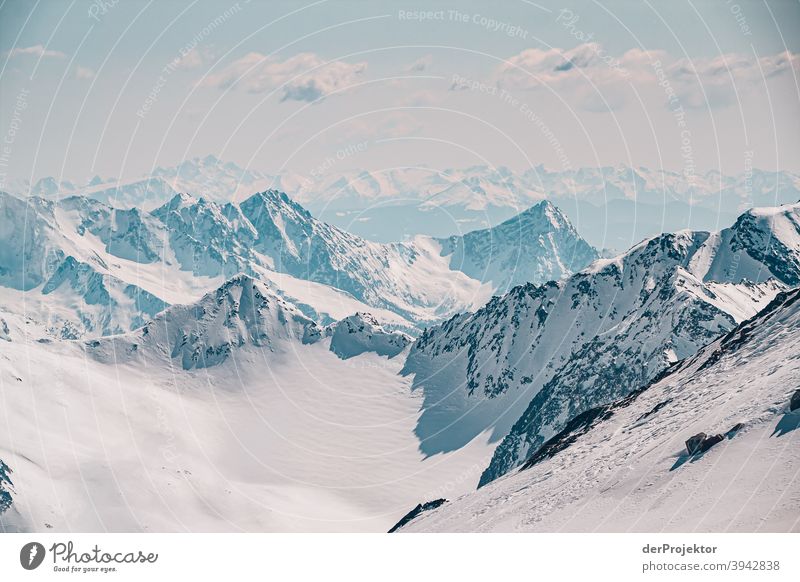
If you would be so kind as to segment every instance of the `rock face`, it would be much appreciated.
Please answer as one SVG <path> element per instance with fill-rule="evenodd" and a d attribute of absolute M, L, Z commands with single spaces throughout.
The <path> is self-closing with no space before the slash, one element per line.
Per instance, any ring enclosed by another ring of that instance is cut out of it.
<path fill-rule="evenodd" d="M 794 392 L 791 398 L 790 403 L 790 411 L 794 411 L 800 409 L 800 388 Z"/>
<path fill-rule="evenodd" d="M 414 386 L 423 389 L 425 399 L 417 430 L 423 452 L 431 454 L 460 447 L 489 428 L 495 440 L 510 435 L 500 446 L 481 483 L 488 482 L 522 462 L 530 453 L 563 428 L 565 422 L 583 411 L 614 400 L 643 385 L 669 365 L 692 354 L 768 302 L 783 287 L 778 282 L 730 284 L 705 283 L 689 270 L 690 261 L 710 236 L 706 233 L 667 234 L 642 243 L 614 260 L 597 260 L 591 267 L 562 281 L 516 287 L 504 297 L 497 297 L 473 314 L 462 314 L 424 332 L 413 345 L 404 372 L 415 375 Z"/>
<path fill-rule="evenodd" d="M 12 506 L 13 499 L 11 494 L 13 490 L 13 483 L 10 477 L 11 470 L 0 458 L 0 515 Z"/>
<path fill-rule="evenodd" d="M 441 498 L 418 505 L 397 522 L 387 533 L 394 533 L 420 515 L 425 512 L 433 510 L 443 505 L 448 500 Z"/>

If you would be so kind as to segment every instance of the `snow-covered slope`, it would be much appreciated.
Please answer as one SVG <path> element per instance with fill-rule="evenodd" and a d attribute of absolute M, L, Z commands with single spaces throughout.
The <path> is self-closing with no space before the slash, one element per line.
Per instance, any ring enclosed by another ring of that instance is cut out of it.
<path fill-rule="evenodd" d="M 142 325 L 168 304 L 156 295 L 132 282 L 133 278 L 117 272 L 109 263 L 118 259 L 149 263 L 158 257 L 160 242 L 156 233 L 148 229 L 148 219 L 136 210 L 116 211 L 90 199 L 70 198 L 59 204 L 35 198 L 26 202 L 0 192 L 0 311 L 28 318 L 54 337 L 72 339 L 86 334 L 103 335 L 128 331 Z M 93 240 L 91 245 L 82 245 L 84 235 Z"/>
<path fill-rule="evenodd" d="M 475 279 L 491 282 L 496 293 L 504 293 L 513 287 L 529 282 L 537 284 L 560 279 L 582 269 L 598 257 L 598 252 L 582 239 L 566 217 L 550 202 L 544 201 L 493 228 L 473 231 L 461 236 L 453 236 L 442 241 L 443 253 L 451 258 L 451 266 Z"/>
<path fill-rule="evenodd" d="M 0 461 L 10 469 L 11 486 L 0 474 L 0 503 L 6 505 L 6 492 L 12 502 L 0 516 L 0 531 L 228 531 L 386 531 L 415 499 L 437 492 L 450 495 L 472 490 L 491 453 L 484 437 L 454 453 L 429 459 L 419 452 L 413 429 L 421 401 L 401 375 L 402 355 L 378 355 L 395 346 L 397 335 L 380 331 L 367 314 L 347 318 L 328 333 L 253 278 L 240 274 L 191 305 L 169 307 L 143 328 L 129 334 L 86 340 L 43 343 L 4 342 L 0 355 L 0 381 L 4 412 L 0 419 Z M 341 349 L 355 346 L 338 336 L 358 320 L 373 327 L 367 335 L 356 328 L 358 353 L 341 358 Z"/>
<path fill-rule="evenodd" d="M 706 281 L 692 271 L 699 251 L 708 252 L 709 233 L 684 231 L 660 236 L 642 243 L 615 259 L 603 259 L 563 281 L 517 287 L 503 297 L 497 297 L 475 313 L 459 315 L 423 333 L 412 348 L 404 370 L 425 395 L 424 406 L 417 428 L 422 450 L 429 454 L 455 449 L 490 428 L 493 440 L 503 439 L 480 482 L 487 483 L 523 462 L 529 452 L 561 429 L 569 418 L 591 407 L 611 401 L 648 382 L 671 363 L 687 357 L 758 310 L 793 279 L 789 273 L 782 279 L 757 283 L 741 280 L 723 283 Z"/>
<path fill-rule="evenodd" d="M 572 420 L 565 429 L 528 456 L 523 468 L 465 496 L 422 513 L 399 531 L 714 531 L 800 531 L 800 491 L 796 486 L 800 460 L 800 410 L 789 411 L 789 402 L 800 381 L 800 290 L 780 294 L 767 308 L 691 358 L 676 365 L 655 382 L 617 402 L 590 410 Z M 706 451 L 689 455 L 685 442 L 699 432 L 722 437 Z"/>

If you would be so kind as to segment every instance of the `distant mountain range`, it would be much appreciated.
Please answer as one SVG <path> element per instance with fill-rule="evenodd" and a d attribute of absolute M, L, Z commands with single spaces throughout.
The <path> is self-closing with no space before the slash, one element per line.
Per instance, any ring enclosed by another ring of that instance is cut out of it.
<path fill-rule="evenodd" d="M 352 233 L 377 242 L 396 242 L 422 234 L 441 238 L 499 224 L 546 198 L 555 204 L 568 216 L 583 237 L 595 247 L 623 250 L 646 237 L 687 228 L 695 230 L 719 230 L 748 208 L 785 204 L 800 201 L 800 176 L 790 172 L 753 169 L 736 176 L 727 176 L 715 171 L 689 177 L 677 172 L 620 166 L 557 171 L 538 166 L 519 173 L 504 167 L 475 166 L 463 169 L 396 168 L 378 172 L 355 170 L 313 178 L 296 173 L 270 174 L 208 156 L 185 161 L 174 167 L 158 167 L 149 175 L 121 182 L 96 176 L 84 184 L 46 177 L 31 185 L 21 184 L 12 192 L 24 197 L 30 195 L 53 199 L 76 195 L 90 196 L 115 207 L 138 207 L 151 210 L 165 203 L 177 193 L 186 193 L 222 204 L 246 199 L 254 193 L 271 189 L 282 191 L 309 210 L 315 217 Z"/>

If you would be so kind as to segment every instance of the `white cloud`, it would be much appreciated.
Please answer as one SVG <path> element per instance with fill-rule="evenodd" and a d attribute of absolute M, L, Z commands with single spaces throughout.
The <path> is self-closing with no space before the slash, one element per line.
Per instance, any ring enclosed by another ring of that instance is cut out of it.
<path fill-rule="evenodd" d="M 630 80 L 646 80 L 653 77 L 651 63 L 662 57 L 662 53 L 658 52 L 633 49 L 618 57 L 610 54 L 598 43 L 586 43 L 569 50 L 555 48 L 549 49 L 528 49 L 510 58 L 497 69 L 496 76 L 498 85 L 514 89 L 528 89 L 543 86 L 557 88 L 580 82 L 601 85 Z"/>
<path fill-rule="evenodd" d="M 665 73 L 665 80 L 674 90 L 680 103 L 686 107 L 723 106 L 735 101 L 736 91 L 745 91 L 769 79 L 798 68 L 798 55 L 786 52 L 757 59 L 748 55 L 730 54 L 698 59 L 675 58 L 662 50 L 650 51 L 632 49 L 619 56 L 610 55 L 599 43 L 584 43 L 572 49 L 528 49 L 511 57 L 496 70 L 494 80 L 499 87 L 511 90 L 523 90 L 548 87 L 568 97 L 574 95 L 579 106 L 594 111 L 616 109 L 624 105 L 626 99 L 623 89 L 629 84 L 640 88 L 658 84 L 657 68 Z M 606 97 L 607 104 L 600 96 Z"/>
<path fill-rule="evenodd" d="M 73 79 L 83 80 L 87 80 L 91 79 L 95 77 L 95 73 L 92 69 L 85 67 L 77 66 L 73 74 Z"/>
<path fill-rule="evenodd" d="M 4 53 L 10 58 L 21 56 L 35 56 L 41 58 L 65 58 L 67 55 L 63 52 L 46 49 L 40 44 L 27 47 L 16 47 Z"/>
<path fill-rule="evenodd" d="M 800 55 L 785 52 L 758 58 L 749 55 L 727 54 L 710 58 L 690 59 L 682 59 L 675 62 L 667 69 L 668 76 L 674 82 L 678 98 L 688 107 L 723 106 L 735 102 L 737 92 L 743 92 L 792 70 L 800 71 Z"/>
<path fill-rule="evenodd" d="M 187 68 L 187 69 L 200 67 L 204 62 L 203 56 L 196 48 L 189 51 L 180 58 L 179 63 L 179 68 Z"/>
<path fill-rule="evenodd" d="M 341 126 L 336 136 L 337 140 L 347 143 L 357 140 L 374 140 L 403 137 L 417 135 L 424 129 L 424 125 L 412 113 L 400 111 L 375 113 L 366 118 L 362 117 L 349 120 Z"/>
<path fill-rule="evenodd" d="M 404 68 L 406 72 L 416 73 L 423 72 L 429 70 L 433 62 L 433 57 L 430 55 L 426 55 L 421 57 L 409 65 Z"/>
<path fill-rule="evenodd" d="M 198 47 L 196 46 L 187 51 L 182 53 L 176 60 L 176 67 L 180 69 L 195 69 L 214 60 L 215 56 L 214 52 L 211 47 Z"/>
<path fill-rule="evenodd" d="M 349 63 L 341 61 L 326 61 L 314 53 L 301 53 L 282 61 L 273 57 L 268 57 L 259 53 L 251 52 L 230 64 L 218 73 L 207 76 L 201 82 L 201 86 L 210 86 L 226 89 L 240 88 L 253 93 L 259 93 L 282 87 L 283 93 L 281 100 L 314 101 L 357 82 L 368 66 L 365 62 Z"/>

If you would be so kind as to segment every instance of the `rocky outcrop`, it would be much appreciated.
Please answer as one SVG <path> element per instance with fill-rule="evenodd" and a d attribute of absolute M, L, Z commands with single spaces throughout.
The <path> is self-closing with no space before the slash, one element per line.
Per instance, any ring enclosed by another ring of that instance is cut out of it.
<path fill-rule="evenodd" d="M 419 504 L 402 518 L 387 532 L 389 533 L 394 533 L 424 512 L 434 510 L 448 501 L 445 499 L 442 498 L 421 504 Z"/>

